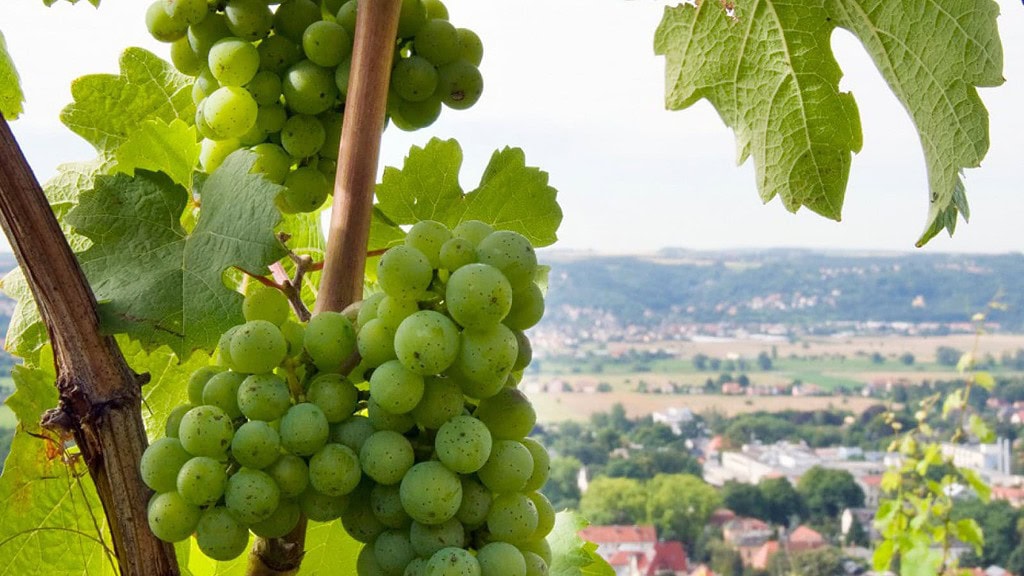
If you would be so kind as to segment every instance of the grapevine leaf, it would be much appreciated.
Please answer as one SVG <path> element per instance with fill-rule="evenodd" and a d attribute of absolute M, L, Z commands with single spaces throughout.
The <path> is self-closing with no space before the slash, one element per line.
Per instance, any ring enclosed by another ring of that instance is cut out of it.
<path fill-rule="evenodd" d="M 851 95 L 838 90 L 841 74 L 828 42 L 833 27 L 822 0 L 794 3 L 766 0 L 735 3 L 735 12 L 730 16 L 718 1 L 667 8 L 655 37 L 655 53 L 666 56 L 666 105 L 673 110 L 686 108 L 704 97 L 710 101 L 725 122 L 737 134 L 739 163 L 754 156 L 757 183 L 763 202 L 780 195 L 786 209 L 796 212 L 802 205 L 828 218 L 839 220 L 853 152 L 861 148 L 861 131 L 856 105 Z"/>
<path fill-rule="evenodd" d="M 716 1 L 667 9 L 655 38 L 655 52 L 666 56 L 666 105 L 681 110 L 706 97 L 737 135 L 740 162 L 754 155 L 759 191 L 766 202 L 778 194 L 791 212 L 805 206 L 828 217 L 839 219 L 852 154 L 861 148 L 859 114 L 851 96 L 838 90 L 841 73 L 828 44 L 834 27 L 844 27 L 859 38 L 918 129 L 928 168 L 930 205 L 925 231 L 917 243 L 920 247 L 941 230 L 954 231 L 958 215 L 970 217 L 961 174 L 964 168 L 977 167 L 988 149 L 988 117 L 975 87 L 1002 84 L 1002 51 L 995 20 L 999 8 L 993 1 L 939 0 L 921 5 L 912 19 L 907 17 L 905 4 L 873 0 L 821 0 L 797 3 L 766 0 L 737 4 L 731 15 Z"/>
<path fill-rule="evenodd" d="M 463 220 L 476 219 L 486 222 L 499 229 L 513 230 L 522 234 L 539 247 L 553 243 L 562 217 L 561 210 L 556 201 L 556 190 L 548 185 L 548 173 L 526 165 L 524 152 L 516 148 L 506 148 L 494 153 L 477 189 L 464 194 L 458 179 L 463 157 L 461 148 L 456 140 L 444 141 L 434 138 L 422 148 L 412 147 L 401 169 L 387 167 L 376 192 L 378 202 L 371 237 L 371 249 L 384 247 L 404 234 L 399 227 L 427 219 L 436 220 L 453 226 Z"/>
<path fill-rule="evenodd" d="M 143 122 L 131 132 L 125 141 L 116 151 L 117 171 L 132 174 L 139 168 L 151 171 L 161 171 L 170 176 L 175 183 L 187 188 L 191 187 L 192 175 L 199 158 L 200 146 L 197 141 L 196 128 L 177 118 L 169 123 L 159 119 L 151 119 Z"/>
<path fill-rule="evenodd" d="M 872 566 L 876 572 L 883 572 L 887 570 L 891 564 L 895 551 L 895 541 L 887 539 L 879 543 L 879 545 L 875 548 L 872 559 Z"/>
<path fill-rule="evenodd" d="M 192 78 L 178 73 L 172 66 L 155 55 L 141 48 L 128 48 L 120 58 L 121 75 L 106 74 L 89 75 L 76 79 L 72 84 L 73 102 L 62 111 L 61 118 L 65 125 L 90 143 L 103 155 L 112 155 L 146 119 L 158 119 L 168 123 L 178 118 L 192 122 L 195 112 L 195 107 L 191 96 Z"/>
<path fill-rule="evenodd" d="M 225 286 L 221 275 L 232 266 L 257 274 L 267 274 L 267 266 L 286 254 L 272 230 L 281 218 L 272 201 L 281 188 L 250 172 L 255 157 L 249 152 L 235 152 L 201 186 L 203 209 L 193 232 L 186 233 L 179 221 L 189 199 L 188 193 L 163 174 L 138 170 L 134 178 L 122 174 L 97 178 L 94 189 L 82 194 L 79 204 L 66 219 L 94 244 L 78 256 L 97 296 L 105 328 L 113 333 L 126 333 L 149 350 L 165 343 L 181 357 L 198 348 L 211 349 L 225 330 L 242 322 L 241 295 Z"/>
<path fill-rule="evenodd" d="M 0 576 L 18 576 L 26 574 L 109 574 L 114 571 L 106 553 L 110 546 L 102 508 L 84 464 L 79 458 L 66 464 L 59 451 L 61 443 L 47 439 L 52 435 L 40 429 L 38 422 L 43 411 L 56 405 L 57 395 L 52 368 L 45 369 L 16 366 L 12 372 L 17 391 L 7 402 L 20 420 L 0 481 L 0 546 Z"/>
<path fill-rule="evenodd" d="M 995 433 L 989 425 L 977 414 L 972 414 L 969 419 L 968 424 L 968 428 L 972 435 L 976 437 L 980 443 L 991 443 L 995 441 L 996 437 Z"/>
<path fill-rule="evenodd" d="M 991 373 L 985 371 L 981 371 L 974 374 L 974 382 L 986 390 L 991 392 L 995 385 L 995 381 Z"/>
<path fill-rule="evenodd" d="M 579 536 L 579 532 L 589 524 L 582 516 L 575 512 L 563 511 L 557 514 L 554 528 L 548 538 L 551 547 L 553 558 L 549 573 L 553 576 L 614 576 L 615 572 L 609 564 L 596 553 L 597 547 L 594 543 L 586 542 Z"/>
<path fill-rule="evenodd" d="M 0 283 L 4 293 L 17 302 L 10 319 L 7 332 L 4 341 L 5 350 L 14 355 L 32 362 L 37 358 L 39 350 L 47 340 L 48 334 L 45 325 L 42 321 L 35 303 L 32 293 L 21 269 L 15 268 L 5 275 Z"/>
<path fill-rule="evenodd" d="M 920 542 L 915 542 L 914 546 L 901 555 L 900 572 L 901 576 L 933 576 L 941 572 L 939 568 L 943 560 L 943 555 L 941 550 L 933 549 L 929 546 L 930 542 L 926 537 Z"/>
<path fill-rule="evenodd" d="M 0 115 L 9 120 L 14 120 L 22 113 L 23 109 L 24 96 L 20 86 L 19 76 L 7 51 L 6 43 L 2 32 L 0 32 Z"/>
<path fill-rule="evenodd" d="M 976 554 L 981 555 L 984 542 L 982 530 L 978 523 L 972 518 L 965 518 L 956 522 L 955 527 L 956 535 L 958 539 L 974 547 Z"/>

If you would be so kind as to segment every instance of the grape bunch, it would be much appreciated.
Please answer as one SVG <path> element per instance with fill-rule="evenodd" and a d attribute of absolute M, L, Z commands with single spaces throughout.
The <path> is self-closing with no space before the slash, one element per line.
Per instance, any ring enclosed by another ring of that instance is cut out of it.
<path fill-rule="evenodd" d="M 284 188 L 275 201 L 283 213 L 308 212 L 318 209 L 332 191 L 349 79 L 358 0 L 284 0 L 273 11 L 268 0 L 156 0 L 147 11 L 146 24 L 154 39 L 170 43 L 171 61 L 180 72 L 195 77 L 192 94 L 197 109 L 195 123 L 202 138 L 200 162 L 206 173 L 215 170 L 230 153 L 245 146 L 257 154 L 256 170 Z M 431 125 L 439 116 L 443 105 L 460 111 L 473 105 L 482 94 L 483 80 L 478 68 L 484 51 L 479 37 L 469 29 L 454 27 L 448 20 L 448 11 L 439 0 L 402 0 L 387 109 L 391 123 L 406 131 Z"/>
<path fill-rule="evenodd" d="M 365 544 L 356 562 L 361 576 L 537 576 L 547 574 L 552 557 L 546 538 L 554 524 L 555 510 L 540 490 L 549 477 L 549 457 L 542 445 L 527 437 L 537 421 L 534 409 L 517 385 L 533 354 L 525 331 L 541 320 L 545 300 L 536 282 L 537 257 L 529 241 L 517 232 L 495 230 L 481 221 L 465 221 L 451 229 L 435 221 L 421 221 L 410 229 L 403 244 L 388 249 L 379 260 L 376 277 L 381 290 L 343 313 L 320 312 L 304 326 L 289 317 L 288 304 L 276 290 L 252 292 L 242 304 L 247 322 L 224 333 L 218 347 L 219 365 L 196 370 L 189 384 L 189 403 L 174 410 L 168 419 L 166 437 L 153 443 L 141 460 L 143 479 L 156 493 L 149 509 L 150 527 L 159 538 L 175 542 L 194 534 L 200 549 L 213 559 L 230 559 L 243 552 L 249 533 L 275 538 L 293 529 L 301 514 L 321 523 L 337 519 L 350 536 Z"/>

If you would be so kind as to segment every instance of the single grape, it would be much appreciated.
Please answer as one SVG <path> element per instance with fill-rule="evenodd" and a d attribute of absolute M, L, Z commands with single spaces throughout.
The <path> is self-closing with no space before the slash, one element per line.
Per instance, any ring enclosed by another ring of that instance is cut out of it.
<path fill-rule="evenodd" d="M 489 543 L 481 548 L 476 555 L 481 568 L 481 576 L 526 576 L 526 563 L 522 553 L 514 545 L 501 541 Z"/>
<path fill-rule="evenodd" d="M 223 561 L 231 560 L 239 556 L 246 550 L 249 539 L 249 532 L 245 525 L 241 524 L 224 506 L 215 506 L 204 511 L 196 527 L 196 542 L 200 550 L 207 556 L 214 560 Z"/>
<path fill-rule="evenodd" d="M 410 528 L 410 541 L 416 554 L 427 559 L 442 548 L 453 547 L 464 547 L 467 542 L 466 532 L 461 522 L 453 518 L 442 523 L 431 525 L 413 522 Z"/>
<path fill-rule="evenodd" d="M 297 43 L 301 43 L 304 31 L 311 25 L 321 19 L 321 10 L 318 4 L 308 0 L 286 0 L 280 4 L 274 15 L 273 24 L 274 32 L 279 35 L 284 36 Z"/>
<path fill-rule="evenodd" d="M 398 360 L 408 369 L 419 374 L 438 374 L 450 367 L 459 355 L 459 331 L 451 320 L 442 314 L 434 311 L 425 310 L 417 312 L 404 319 L 396 331 L 395 340 L 395 349 Z"/>
<path fill-rule="evenodd" d="M 531 282 L 524 287 L 513 292 L 511 309 L 503 321 L 508 326 L 514 330 L 526 330 L 536 325 L 541 319 L 545 309 L 544 297 L 539 286 Z"/>
<path fill-rule="evenodd" d="M 352 46 L 352 40 L 345 28 L 334 22 L 320 21 L 312 24 L 306 28 L 302 36 L 302 44 L 306 57 L 316 65 L 328 68 L 333 68 L 350 57 Z"/>
<path fill-rule="evenodd" d="M 329 496 L 340 496 L 348 494 L 357 487 L 361 478 L 360 467 L 360 461 L 355 452 L 346 446 L 339 444 L 331 443 L 326 445 L 314 454 L 309 461 L 309 473 L 310 483 L 316 491 Z"/>
<path fill-rule="evenodd" d="M 481 97 L 483 89 L 483 78 L 478 68 L 471 63 L 464 60 L 456 60 L 438 68 L 438 85 L 437 90 L 441 97 L 442 103 L 452 109 L 463 110 L 473 106 Z"/>
<path fill-rule="evenodd" d="M 356 561 L 356 574 L 359 576 L 390 576 L 390 573 L 386 571 L 378 564 L 376 554 L 372 545 L 373 541 L 372 539 L 358 553 Z"/>
<path fill-rule="evenodd" d="M 250 528 L 255 535 L 265 538 L 281 538 L 288 534 L 297 525 L 302 513 L 302 510 L 298 502 L 293 500 L 281 500 L 278 506 L 270 516 L 262 520 L 251 525 Z"/>
<path fill-rule="evenodd" d="M 161 540 L 168 542 L 177 542 L 187 539 L 194 531 L 200 519 L 201 513 L 199 507 L 187 503 L 177 492 L 172 491 L 156 495 L 149 504 L 147 512 L 149 526 L 154 535 Z"/>
<path fill-rule="evenodd" d="M 400 488 L 398 484 L 390 485 L 377 484 L 371 489 L 370 496 L 371 507 L 374 515 L 384 526 L 395 529 L 408 528 L 412 521 L 402 506 L 400 496 Z"/>
<path fill-rule="evenodd" d="M 433 19 L 426 22 L 417 33 L 414 39 L 413 48 L 416 54 L 424 58 L 435 66 L 441 66 L 453 61 L 459 56 L 461 49 L 458 34 L 455 27 L 446 20 L 440 19 Z"/>
<path fill-rule="evenodd" d="M 439 254 L 439 267 L 445 269 L 453 273 L 462 267 L 475 262 L 477 258 L 474 245 L 466 239 L 453 237 L 442 245 Z"/>
<path fill-rule="evenodd" d="M 415 36 L 420 29 L 427 21 L 427 12 L 426 7 L 421 0 L 402 0 L 399 19 L 397 34 L 399 38 L 410 38 Z"/>
<path fill-rule="evenodd" d="M 324 128 L 325 134 L 325 138 L 319 153 L 321 157 L 321 162 L 326 161 L 331 161 L 335 164 L 330 167 L 328 179 L 333 180 L 337 167 L 336 163 L 340 146 L 341 134 L 344 118 L 344 114 L 340 111 L 329 109 L 317 116 Z M 325 167 L 321 165 L 321 170 Z"/>
<path fill-rule="evenodd" d="M 394 347 L 394 330 L 390 328 L 380 319 L 374 318 L 363 324 L 357 335 L 357 347 L 363 362 L 372 367 L 376 367 L 388 361 L 396 358 Z"/>
<path fill-rule="evenodd" d="M 228 26 L 232 33 L 236 36 L 252 42 L 266 38 L 270 32 L 273 21 L 273 14 L 264 0 L 230 0 L 225 7 L 224 11 Z"/>
<path fill-rule="evenodd" d="M 461 474 L 469 474 L 477 471 L 485 464 L 490 454 L 492 443 L 491 435 L 486 425 L 475 417 L 460 415 L 441 426 L 435 439 L 435 449 L 441 462 L 450 469 Z"/>
<path fill-rule="evenodd" d="M 268 70 L 262 70 L 257 72 L 249 82 L 245 86 L 260 107 L 268 106 L 279 103 L 282 92 L 282 88 L 280 76 L 276 73 Z"/>
<path fill-rule="evenodd" d="M 513 292 L 511 286 L 499 269 L 486 264 L 475 263 L 465 265 L 453 272 L 446 286 L 445 298 L 449 313 L 461 325 L 468 328 L 486 329 L 499 323 L 508 314 L 513 302 Z"/>
<path fill-rule="evenodd" d="M 475 249 L 487 236 L 494 232 L 493 228 L 488 224 L 478 220 L 470 220 L 461 222 L 452 229 L 453 237 L 468 240 Z"/>
<path fill-rule="evenodd" d="M 218 40 L 211 48 L 208 55 L 208 66 L 214 76 L 222 86 L 242 86 L 250 82 L 254 77 L 259 68 L 259 55 L 256 47 L 248 41 L 235 37 L 229 37 Z"/>
<path fill-rule="evenodd" d="M 398 298 L 390 296 L 384 296 L 377 307 L 377 318 L 393 331 L 397 330 L 398 326 L 408 317 L 419 310 L 418 304 L 415 300 Z"/>
<path fill-rule="evenodd" d="M 391 485 L 399 483 L 414 463 L 414 454 L 412 445 L 402 434 L 388 430 L 381 430 L 370 436 L 363 444 L 359 453 L 359 461 L 364 472 L 377 483 L 385 485 Z"/>
<path fill-rule="evenodd" d="M 276 461 L 264 470 L 268 474 L 273 478 L 280 490 L 281 496 L 285 498 L 293 498 L 302 494 L 308 486 L 308 467 L 304 459 L 293 454 L 284 453 Z"/>
<path fill-rule="evenodd" d="M 245 133 L 255 124 L 258 113 L 258 106 L 247 90 L 237 86 L 222 86 L 209 95 L 203 102 L 203 115 L 210 128 L 225 139 L 239 136 Z"/>
<path fill-rule="evenodd" d="M 336 312 L 322 312 L 313 316 L 308 323 L 304 337 L 304 345 L 307 352 L 320 372 L 339 372 L 344 362 L 356 351 L 356 339 L 354 327 L 349 319 L 340 313 Z"/>
<path fill-rule="evenodd" d="M 523 489 L 525 491 L 536 491 L 541 489 L 546 483 L 548 479 L 550 471 L 550 457 L 546 449 L 537 441 L 532 438 L 527 438 L 520 440 L 530 452 L 534 463 L 533 471 L 531 475 Z"/>
<path fill-rule="evenodd" d="M 358 454 L 365 440 L 375 432 L 373 425 L 367 417 L 362 415 L 355 415 L 340 423 L 330 427 L 330 441 L 346 445 Z"/>
<path fill-rule="evenodd" d="M 482 61 L 483 53 L 483 47 L 482 42 L 478 35 L 471 30 L 464 28 L 458 28 L 457 32 L 459 40 L 460 49 L 459 58 L 479 67 Z"/>
<path fill-rule="evenodd" d="M 401 482 L 400 495 L 404 507 L 413 520 L 425 524 L 439 524 L 453 517 L 459 509 L 462 496 L 462 486 L 458 476 L 439 462 L 429 461 L 419 463 L 410 468 Z"/>
<path fill-rule="evenodd" d="M 281 330 L 288 344 L 288 357 L 294 357 L 302 353 L 303 349 L 304 334 L 306 325 L 289 319 L 282 323 Z"/>
<path fill-rule="evenodd" d="M 286 381 L 272 373 L 250 375 L 243 380 L 237 390 L 236 400 L 238 408 L 243 415 L 250 420 L 272 421 L 282 417 L 291 405 L 290 393 Z"/>
<path fill-rule="evenodd" d="M 449 15 L 448 10 L 441 0 L 422 0 L 426 9 L 428 19 L 438 19 L 449 20 Z"/>
<path fill-rule="evenodd" d="M 323 146 L 326 136 L 323 124 L 316 117 L 302 114 L 297 114 L 289 117 L 281 131 L 281 146 L 294 158 L 305 158 L 315 155 Z"/>
<path fill-rule="evenodd" d="M 253 173 L 261 173 L 270 181 L 277 184 L 283 184 L 290 171 L 292 160 L 291 156 L 279 145 L 271 143 L 262 143 L 255 146 L 251 149 L 257 156 L 256 161 L 252 169 Z"/>
<path fill-rule="evenodd" d="M 176 487 L 178 492 L 184 500 L 190 504 L 201 507 L 205 507 L 216 503 L 222 496 L 226 487 L 227 479 L 227 474 L 224 464 L 212 458 L 200 456 L 190 459 L 182 466 L 176 478 Z"/>
<path fill-rule="evenodd" d="M 230 138 L 222 140 L 216 140 L 204 139 L 201 144 L 200 159 L 200 163 L 203 169 L 207 173 L 213 173 L 223 162 L 227 157 L 241 147 L 240 141 L 236 138 Z"/>
<path fill-rule="evenodd" d="M 342 526 L 351 537 L 360 542 L 371 544 L 378 535 L 387 528 L 374 516 L 368 495 L 369 489 L 361 486 L 358 490 L 349 497 L 350 501 L 348 508 L 341 515 Z M 372 551 L 372 546 L 367 546 L 366 548 Z"/>
<path fill-rule="evenodd" d="M 533 468 L 533 462 L 531 453 L 522 443 L 511 440 L 498 440 L 493 443 L 491 454 L 488 460 L 478 472 L 478 476 L 485 486 L 497 493 L 515 492 L 523 489 L 532 474 Z"/>
<path fill-rule="evenodd" d="M 180 423 L 185 414 L 195 406 L 191 404 L 182 404 L 174 408 L 168 416 L 165 426 L 165 437 L 178 438 Z"/>
<path fill-rule="evenodd" d="M 415 425 L 415 420 L 409 413 L 395 414 L 389 412 L 380 407 L 380 406 L 372 396 L 367 404 L 367 412 L 368 418 L 375 430 L 389 430 L 401 433 L 405 433 Z"/>
<path fill-rule="evenodd" d="M 274 463 L 280 455 L 281 442 L 279 434 L 267 422 L 255 420 L 247 422 L 238 428 L 233 438 L 231 446 L 231 453 L 234 459 L 242 466 L 254 469 L 262 469 Z"/>
<path fill-rule="evenodd" d="M 197 55 L 192 49 L 188 41 L 187 37 L 182 37 L 172 43 L 170 49 L 171 62 L 178 71 L 189 76 L 198 76 L 206 67 L 206 62 Z"/>
<path fill-rule="evenodd" d="M 412 131 L 429 126 L 439 118 L 442 108 L 441 99 L 436 94 L 424 100 L 417 102 L 413 102 L 400 98 L 388 109 L 392 120 L 396 127 L 405 131 Z"/>
<path fill-rule="evenodd" d="M 224 457 L 230 445 L 234 430 L 231 419 L 223 410 L 214 406 L 204 406 L 195 407 L 184 415 L 179 430 L 179 439 L 183 448 L 193 456 L 206 456 L 217 459 Z"/>
<path fill-rule="evenodd" d="M 370 393 L 382 408 L 394 414 L 401 414 L 411 411 L 421 400 L 424 388 L 424 380 L 422 375 L 407 368 L 398 360 L 389 360 L 375 370 L 370 379 Z"/>
<path fill-rule="evenodd" d="M 424 428 L 436 430 L 453 417 L 463 413 L 464 405 L 464 397 L 458 383 L 449 378 L 427 376 L 424 381 L 424 393 L 419 403 L 410 413 L 418 425 Z"/>
<path fill-rule="evenodd" d="M 473 476 L 463 476 L 461 480 L 463 489 L 463 497 L 459 509 L 456 514 L 456 518 L 468 529 L 475 529 L 485 524 L 492 500 L 492 492 Z"/>
<path fill-rule="evenodd" d="M 487 521 L 487 527 L 493 537 L 500 540 L 513 543 L 525 542 L 536 532 L 538 525 L 538 511 L 533 501 L 524 494 L 516 492 L 498 494 L 492 502 Z"/>
<path fill-rule="evenodd" d="M 330 431 L 329 424 L 323 412 L 316 405 L 309 403 L 302 403 L 291 407 L 281 419 L 279 432 L 282 446 L 288 451 L 301 456 L 311 456 L 327 443 Z"/>
<path fill-rule="evenodd" d="M 231 358 L 237 368 L 243 372 L 254 374 L 270 372 L 284 360 L 287 354 L 287 343 L 279 328 L 272 323 L 264 320 L 251 320 L 240 326 L 231 340 Z"/>
<path fill-rule="evenodd" d="M 268 321 L 275 325 L 279 326 L 289 317 L 290 309 L 287 298 L 282 291 L 258 284 L 244 297 L 242 308 L 243 315 L 247 321 L 256 320 L 263 320 Z"/>
<path fill-rule="evenodd" d="M 531 551 L 523 551 L 523 555 L 527 566 L 526 576 L 548 576 L 549 572 L 549 567 L 547 562 L 537 554 Z"/>
<path fill-rule="evenodd" d="M 317 210 L 324 202 L 330 193 L 331 185 L 327 179 L 316 167 L 304 166 L 293 171 L 286 177 L 283 190 L 276 200 L 281 211 L 286 213 L 305 212 L 312 212 Z"/>
<path fill-rule="evenodd" d="M 282 73 L 302 59 L 303 55 L 301 47 L 295 42 L 283 36 L 277 35 L 272 35 L 262 41 L 257 48 L 260 58 L 260 70 L 269 71 L 275 73 Z"/>
<path fill-rule="evenodd" d="M 346 99 L 348 91 L 349 81 L 351 69 L 351 63 L 347 59 L 337 66 L 334 77 L 336 86 L 343 102 Z"/>
<path fill-rule="evenodd" d="M 271 476 L 262 471 L 248 468 L 242 468 L 229 478 L 225 491 L 225 503 L 228 510 L 242 523 L 248 525 L 258 522 L 270 516 L 278 507 L 280 500 L 280 492 L 278 487 Z"/>
<path fill-rule="evenodd" d="M 146 448 L 140 460 L 140 473 L 145 484 L 156 492 L 160 493 L 174 491 L 176 487 L 176 481 L 180 468 L 192 458 L 178 439 L 166 437 L 155 441 Z"/>
<path fill-rule="evenodd" d="M 189 379 L 188 386 L 188 394 L 189 402 L 194 405 L 198 405 L 203 404 L 202 394 L 205 386 L 212 376 L 225 370 L 220 366 L 203 366 L 192 373 Z"/>
<path fill-rule="evenodd" d="M 156 40 L 168 43 L 173 42 L 185 36 L 188 28 L 188 22 L 180 18 L 175 18 L 168 14 L 163 5 L 163 0 L 158 0 L 148 7 L 145 17 L 145 20 L 148 31 Z"/>
<path fill-rule="evenodd" d="M 553 557 L 552 551 L 550 545 L 546 539 L 536 539 L 518 545 L 519 550 L 525 555 L 528 551 L 542 559 L 545 564 L 544 571 L 551 564 Z M 543 574 L 547 574 L 546 570 Z"/>
<path fill-rule="evenodd" d="M 510 440 L 519 440 L 527 436 L 532 430 L 536 422 L 536 413 L 530 402 L 521 391 L 511 388 L 504 388 L 495 395 L 481 400 L 473 415 L 489 428 L 495 439 Z"/>
<path fill-rule="evenodd" d="M 232 36 L 226 20 L 223 14 L 210 12 L 200 23 L 192 25 L 188 29 L 187 37 L 190 45 L 199 58 L 206 60 L 212 47 L 218 40 Z"/>
<path fill-rule="evenodd" d="M 552 530 L 554 526 L 556 518 L 556 513 L 553 506 L 546 496 L 539 492 L 530 492 L 525 495 L 533 502 L 538 514 L 538 523 L 536 529 L 529 538 L 529 540 L 540 540 L 545 538 Z"/>
<path fill-rule="evenodd" d="M 400 97 L 411 102 L 417 102 L 425 100 L 435 93 L 439 78 L 438 72 L 434 65 L 425 58 L 418 56 L 412 56 L 408 58 L 400 59 L 393 69 L 391 76 L 391 86 Z"/>
<path fill-rule="evenodd" d="M 426 576 L 480 576 L 481 572 L 477 559 L 466 549 L 451 547 L 437 551 L 429 560 L 425 572 Z"/>
<path fill-rule="evenodd" d="M 219 407 L 233 420 L 243 416 L 237 401 L 239 387 L 246 378 L 246 374 L 230 371 L 223 371 L 210 378 L 203 391 L 203 404 Z"/>
<path fill-rule="evenodd" d="M 519 289 L 532 282 L 537 266 L 536 254 L 528 239 L 513 231 L 502 230 L 494 232 L 481 240 L 477 247 L 477 252 L 480 262 L 492 265 L 501 270 L 505 275 L 514 289 Z"/>
<path fill-rule="evenodd" d="M 516 338 L 518 347 L 517 357 L 512 369 L 515 372 L 522 371 L 529 365 L 532 360 L 532 346 L 528 337 L 521 331 L 513 331 Z"/>
<path fill-rule="evenodd" d="M 401 574 L 408 563 L 416 557 L 416 553 L 411 545 L 408 531 L 402 530 L 389 529 L 382 532 L 375 541 L 373 547 L 378 566 L 386 573 L 393 574 Z"/>
<path fill-rule="evenodd" d="M 358 0 L 350 0 L 341 5 L 336 15 L 336 22 L 345 28 L 351 37 L 354 38 L 358 5 Z"/>
<path fill-rule="evenodd" d="M 318 66 L 309 60 L 302 60 L 288 68 L 282 79 L 282 90 L 288 107 L 296 113 L 314 115 L 318 114 L 328 109 L 335 101 L 339 94 L 334 75 L 328 69 Z"/>
<path fill-rule="evenodd" d="M 188 25 L 196 25 L 205 19 L 209 12 L 208 4 L 206 0 L 164 0 L 163 6 L 169 17 L 177 21 L 183 21 Z"/>
<path fill-rule="evenodd" d="M 377 268 L 378 281 L 385 293 L 396 298 L 407 300 L 411 300 L 419 298 L 425 294 L 433 277 L 433 271 L 429 259 L 421 252 L 409 246 L 400 245 L 388 249 L 380 259 Z"/>
<path fill-rule="evenodd" d="M 319 522 L 326 522 L 340 518 L 349 507 L 351 499 L 349 495 L 337 496 L 328 496 L 317 491 L 310 485 L 300 496 L 299 503 L 304 514 L 311 520 Z"/>
<path fill-rule="evenodd" d="M 408 564 L 402 576 L 425 576 L 427 563 L 430 558 L 417 557 Z"/>
<path fill-rule="evenodd" d="M 461 342 L 454 368 L 459 376 L 463 391 L 468 395 L 475 398 L 486 398 L 499 392 L 503 386 L 517 357 L 517 342 L 514 334 L 505 325 L 500 324 L 486 329 L 466 329 L 461 334 Z"/>
<path fill-rule="evenodd" d="M 307 400 L 320 408 L 329 422 L 334 423 L 340 422 L 351 416 L 356 408 L 358 397 L 358 390 L 346 377 L 335 373 L 325 373 L 317 376 L 309 385 L 306 395 Z"/>

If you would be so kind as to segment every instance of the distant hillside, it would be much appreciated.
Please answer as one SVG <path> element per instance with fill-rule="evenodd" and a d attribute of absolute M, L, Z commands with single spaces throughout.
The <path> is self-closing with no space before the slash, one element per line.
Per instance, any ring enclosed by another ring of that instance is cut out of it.
<path fill-rule="evenodd" d="M 830 253 L 796 250 L 697 252 L 675 249 L 648 256 L 602 256 L 553 252 L 540 257 L 551 269 L 545 325 L 554 326 L 593 319 L 595 313 L 611 316 L 620 324 L 650 325 L 667 322 L 726 323 L 780 323 L 813 326 L 835 321 L 928 322 L 950 323 L 966 322 L 996 296 L 1008 309 L 990 314 L 1006 330 L 1024 330 L 1024 254 L 1000 255 Z"/>

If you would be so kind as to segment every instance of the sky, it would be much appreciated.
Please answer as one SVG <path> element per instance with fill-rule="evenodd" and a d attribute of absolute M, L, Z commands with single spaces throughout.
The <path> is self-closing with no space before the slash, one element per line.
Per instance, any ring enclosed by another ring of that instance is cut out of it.
<path fill-rule="evenodd" d="M 475 30 L 484 41 L 484 93 L 480 103 L 467 111 L 445 110 L 438 123 L 411 134 L 389 128 L 383 138 L 382 165 L 400 165 L 411 145 L 423 145 L 432 137 L 459 139 L 465 155 L 461 182 L 466 190 L 474 188 L 492 151 L 509 145 L 524 148 L 528 164 L 547 171 L 564 212 L 557 248 L 605 253 L 649 253 L 664 247 L 711 249 L 786 247 L 860 250 L 911 251 L 924 226 L 928 195 L 924 159 L 912 122 L 857 41 L 845 31 L 835 31 L 831 45 L 845 73 L 840 88 L 856 97 L 864 131 L 863 152 L 854 156 L 842 223 L 832 222 L 805 210 L 790 215 L 777 199 L 762 205 L 755 186 L 752 162 L 736 167 L 734 136 L 706 101 L 678 113 L 664 110 L 664 59 L 653 54 L 653 35 L 667 2 L 651 0 L 447 0 L 453 24 Z M 90 146 L 59 123 L 58 113 L 70 100 L 70 80 L 91 73 L 116 73 L 118 55 L 126 46 L 141 46 L 167 58 L 167 46 L 149 38 L 142 19 L 148 2 L 137 0 L 103 0 L 99 11 L 83 1 L 73 6 L 62 1 L 47 9 L 40 0 L 1 0 L 0 27 L 20 73 L 27 99 L 25 115 L 11 125 L 39 179 L 46 180 L 62 162 L 88 159 L 96 155 Z M 991 147 L 981 167 L 965 173 L 972 222 L 959 225 L 954 239 L 941 234 L 922 250 L 930 252 L 1019 252 L 1024 250 L 1022 159 L 1024 134 L 1024 8 L 1015 0 L 1000 0 L 1005 85 L 979 91 L 990 113 Z"/>

